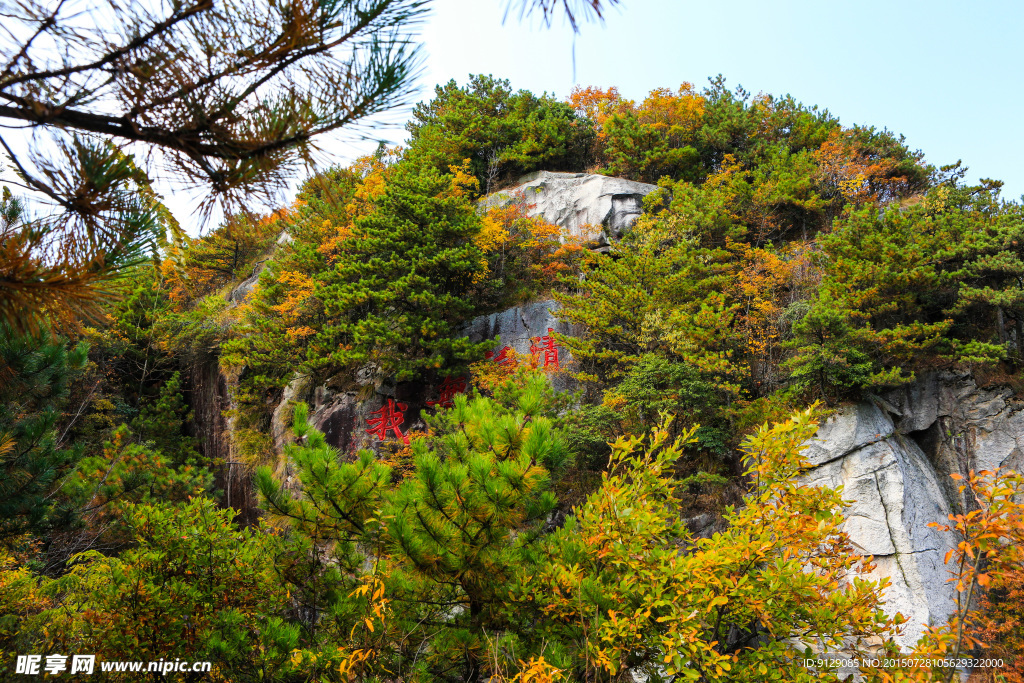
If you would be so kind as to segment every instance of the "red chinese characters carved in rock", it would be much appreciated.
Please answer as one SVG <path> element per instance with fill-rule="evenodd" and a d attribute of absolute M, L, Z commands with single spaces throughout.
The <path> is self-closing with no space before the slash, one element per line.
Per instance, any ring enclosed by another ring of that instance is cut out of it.
<path fill-rule="evenodd" d="M 372 411 L 369 415 L 379 415 L 379 417 L 367 417 L 367 424 L 372 428 L 365 430 L 367 434 L 373 434 L 383 441 L 387 438 L 387 433 L 390 429 L 397 438 L 402 440 L 405 444 L 409 444 L 409 437 L 400 430 L 400 426 L 404 423 L 404 412 L 408 407 L 407 403 L 397 402 L 389 397 L 386 404 L 376 411 Z"/>
<path fill-rule="evenodd" d="M 514 357 L 509 355 L 513 351 L 512 347 L 506 346 L 502 348 L 497 356 L 492 352 L 485 353 L 485 358 L 491 360 L 501 366 L 507 366 L 515 364 L 515 360 Z"/>
<path fill-rule="evenodd" d="M 453 397 L 457 394 L 462 394 L 467 392 L 467 380 L 463 377 L 455 377 L 449 376 L 444 379 L 442 383 L 438 388 L 439 399 L 432 401 L 427 401 L 427 406 L 439 406 L 443 408 L 448 408 L 453 407 L 454 403 Z"/>
<path fill-rule="evenodd" d="M 548 368 L 559 369 L 559 360 L 557 344 L 551 335 L 554 331 L 553 328 L 548 328 L 548 334 L 544 336 L 531 338 L 530 352 L 541 368 Z"/>

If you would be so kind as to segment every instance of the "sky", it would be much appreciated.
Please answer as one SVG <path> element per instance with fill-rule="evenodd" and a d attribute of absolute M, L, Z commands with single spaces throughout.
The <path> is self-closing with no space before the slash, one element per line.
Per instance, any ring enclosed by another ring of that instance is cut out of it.
<path fill-rule="evenodd" d="M 561 21 L 546 29 L 536 19 L 520 21 L 514 8 L 503 23 L 507 0 L 435 0 L 433 12 L 421 30 L 425 60 L 418 99 L 428 99 L 435 84 L 455 79 L 462 85 L 470 73 L 484 73 L 509 79 L 513 88 L 566 96 L 575 85 L 617 86 L 628 98 L 641 99 L 654 87 L 676 88 L 684 81 L 703 88 L 709 77 L 722 74 L 732 86 L 741 85 L 753 93 L 790 94 L 803 103 L 826 108 L 845 125 L 866 124 L 903 134 L 910 148 L 923 150 L 927 162 L 942 165 L 962 160 L 969 169 L 967 180 L 989 177 L 1005 181 L 1004 198 L 1019 199 L 1024 191 L 1024 137 L 1020 122 L 1024 101 L 1024 2 L 987 0 L 960 1 L 872 0 L 624 0 L 606 13 L 604 22 L 583 24 L 578 37 Z M 353 145 L 331 140 L 324 148 L 331 162 L 344 162 L 372 145 Z M 397 143 L 405 137 L 400 127 L 381 127 L 371 133 Z M 391 120 L 408 119 L 408 110 L 392 113 Z"/>

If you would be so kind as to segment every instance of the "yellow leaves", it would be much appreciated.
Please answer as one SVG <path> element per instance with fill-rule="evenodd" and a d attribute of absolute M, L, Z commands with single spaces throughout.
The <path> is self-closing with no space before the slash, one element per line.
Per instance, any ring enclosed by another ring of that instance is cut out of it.
<path fill-rule="evenodd" d="M 474 243 L 485 253 L 491 253 L 500 249 L 505 246 L 512 240 L 504 215 L 508 209 L 492 209 L 482 218 L 482 228 L 480 232 L 474 239 Z"/>
<path fill-rule="evenodd" d="M 711 188 L 728 186 L 734 178 L 739 177 L 743 173 L 744 167 L 734 154 L 725 154 L 717 172 L 718 173 L 710 174 L 705 182 L 705 186 Z"/>
<path fill-rule="evenodd" d="M 375 167 L 374 170 L 366 175 L 356 192 L 356 198 L 362 202 L 368 203 L 384 195 L 386 188 L 386 179 L 383 167 Z"/>
<path fill-rule="evenodd" d="M 562 675 L 563 671 L 550 664 L 542 655 L 536 658 L 531 657 L 529 661 L 525 662 L 520 659 L 519 663 L 522 670 L 514 677 L 508 680 L 508 683 L 554 683 L 563 679 Z M 497 683 L 499 679 L 492 678 L 491 680 Z"/>
<path fill-rule="evenodd" d="M 618 662 L 609 657 L 608 650 L 602 648 L 597 650 L 596 657 L 598 665 L 605 669 L 614 676 L 618 670 Z"/>
<path fill-rule="evenodd" d="M 946 209 L 950 193 L 950 186 L 943 184 L 933 192 L 929 193 L 926 199 L 929 209 L 936 213 L 940 213 Z"/>
<path fill-rule="evenodd" d="M 307 338 L 316 334 L 316 330 L 314 328 L 307 326 L 299 326 L 301 327 L 289 328 L 285 331 L 292 343 L 302 343 Z"/>
<path fill-rule="evenodd" d="M 610 409 L 616 411 L 622 410 L 626 405 L 626 398 L 612 391 L 610 391 L 605 393 L 602 402 L 602 406 Z"/>
<path fill-rule="evenodd" d="M 8 433 L 0 433 L 0 456 L 2 456 L 13 449 L 16 443 L 14 437 Z"/>
<path fill-rule="evenodd" d="M 581 629 L 591 661 L 615 676 L 628 658 L 646 657 L 665 666 L 666 674 L 689 680 L 699 676 L 759 680 L 772 673 L 777 652 L 761 657 L 754 645 L 739 657 L 716 650 L 733 627 L 758 622 L 779 643 L 809 625 L 789 626 L 794 618 L 826 621 L 829 629 L 838 620 L 837 632 L 891 635 L 897 624 L 877 611 L 884 583 L 850 578 L 859 559 L 840 529 L 842 498 L 830 489 L 797 486 L 794 481 L 803 465 L 800 448 L 817 431 L 812 410 L 806 410 L 779 424 L 764 427 L 744 445 L 757 483 L 743 508 L 727 513 L 728 528 L 710 538 L 690 539 L 678 527 L 678 511 L 670 473 L 677 446 L 659 429 L 649 441 L 627 436 L 616 440 L 603 485 L 577 512 L 574 535 L 560 540 L 575 545 L 573 556 L 585 558 L 573 574 L 583 589 L 554 597 L 545 581 L 535 582 L 540 589 L 531 591 L 540 607 L 548 601 Z M 611 609 L 588 602 L 588 594 L 598 594 Z"/>
<path fill-rule="evenodd" d="M 355 649 L 350 653 L 343 657 L 339 665 L 339 672 L 341 676 L 353 680 L 355 679 L 355 673 L 360 666 L 372 658 L 374 654 L 373 651 L 364 649 Z"/>
<path fill-rule="evenodd" d="M 728 597 L 721 595 L 719 595 L 710 600 L 706 609 L 706 613 L 712 611 L 715 607 L 727 605 L 729 601 Z"/>
<path fill-rule="evenodd" d="M 475 175 L 472 173 L 469 159 L 465 159 L 461 165 L 457 166 L 450 166 L 449 171 L 452 176 L 451 189 L 451 196 L 456 197 L 476 197 L 480 190 L 479 182 Z"/>
<path fill-rule="evenodd" d="M 683 83 L 675 94 L 667 88 L 660 88 L 652 90 L 640 106 L 637 113 L 640 121 L 647 124 L 671 137 L 680 138 L 675 142 L 683 142 L 682 138 L 697 129 L 703 117 L 705 102 L 690 83 Z"/>
<path fill-rule="evenodd" d="M 281 303 L 271 308 L 280 314 L 287 324 L 294 324 L 299 318 L 304 304 L 312 296 L 314 289 L 314 280 L 308 275 L 295 271 L 283 271 L 279 277 L 279 282 L 285 286 L 286 295 Z M 309 335 L 296 335 L 300 337 Z"/>

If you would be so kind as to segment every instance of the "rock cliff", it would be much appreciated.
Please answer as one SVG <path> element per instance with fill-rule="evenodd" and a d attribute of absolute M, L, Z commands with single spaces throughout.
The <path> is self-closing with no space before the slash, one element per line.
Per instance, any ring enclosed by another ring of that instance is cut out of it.
<path fill-rule="evenodd" d="M 942 559 L 958 540 L 954 535 L 929 527 L 929 523 L 947 523 L 949 513 L 967 510 L 972 502 L 960 495 L 950 475 L 1001 467 L 1020 468 L 1024 438 L 1024 414 L 1008 389 L 982 389 L 969 374 L 945 373 L 927 374 L 908 387 L 845 408 L 822 425 L 815 440 L 809 443 L 806 454 L 813 467 L 805 476 L 805 482 L 816 485 L 844 486 L 844 498 L 853 501 L 846 511 L 846 530 L 857 547 L 876 557 L 875 577 L 887 575 L 892 583 L 886 594 L 888 611 L 899 611 L 909 619 L 900 644 L 908 646 L 917 640 L 926 625 L 943 622 L 954 609 L 955 592 Z"/>

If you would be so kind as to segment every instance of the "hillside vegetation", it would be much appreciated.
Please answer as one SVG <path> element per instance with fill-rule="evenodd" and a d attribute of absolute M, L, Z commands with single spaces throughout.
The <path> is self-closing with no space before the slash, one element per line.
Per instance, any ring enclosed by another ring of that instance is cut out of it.
<path fill-rule="evenodd" d="M 0 649 L 6 662 L 19 654 L 96 654 L 99 659 L 212 661 L 212 673 L 175 673 L 182 680 L 253 681 L 652 681 L 838 681 L 835 669 L 804 667 L 805 655 L 843 650 L 894 654 L 902 617 L 881 611 L 885 582 L 862 577 L 871 567 L 842 530 L 842 492 L 799 484 L 803 445 L 830 410 L 908 383 L 931 369 L 970 371 L 983 383 L 1019 388 L 1024 356 L 1024 208 L 1001 197 L 998 180 L 969 184 L 960 162 L 936 168 L 888 129 L 844 125 L 827 110 L 710 81 L 706 88 L 657 89 L 636 103 L 614 89 L 578 88 L 566 100 L 512 89 L 504 80 L 474 75 L 465 86 L 450 81 L 413 110 L 408 143 L 308 177 L 292 203 L 264 216 L 240 211 L 200 238 L 179 236 L 117 283 L 117 297 L 95 324 L 0 332 Z M 1010 472 L 965 479 L 977 505 L 949 523 L 964 541 L 947 560 L 962 600 L 948 624 L 932 624 L 909 663 L 863 669 L 867 680 L 952 680 L 955 657 L 1004 658 L 998 676 L 1022 682 L 1023 480 Z M 279 453 L 271 426 L 287 386 L 298 377 L 312 386 L 444 381 L 469 373 L 470 390 L 423 416 L 428 428 L 383 442 L 378 452 L 339 453 L 311 423 L 309 406 L 288 404 L 293 440 Z M 528 214 L 529 197 L 503 204 L 478 201 L 535 170 L 599 173 L 657 185 L 631 230 L 601 251 Z M 498 365 L 485 359 L 495 345 L 461 336 L 467 320 L 541 298 L 559 302 L 558 316 L 581 333 L 555 336 L 574 360 L 563 367 L 579 391 L 560 394 L 528 357 Z M 197 368 L 214 368 L 230 387 L 232 461 L 205 449 L 200 437 L 219 426 L 203 423 Z M 7 227 L 26 219 L 23 203 L 6 191 L 0 211 Z M 685 523 L 703 514 L 715 519 L 716 534 L 698 538 Z M 239 476 L 256 505 L 226 499 Z"/>

